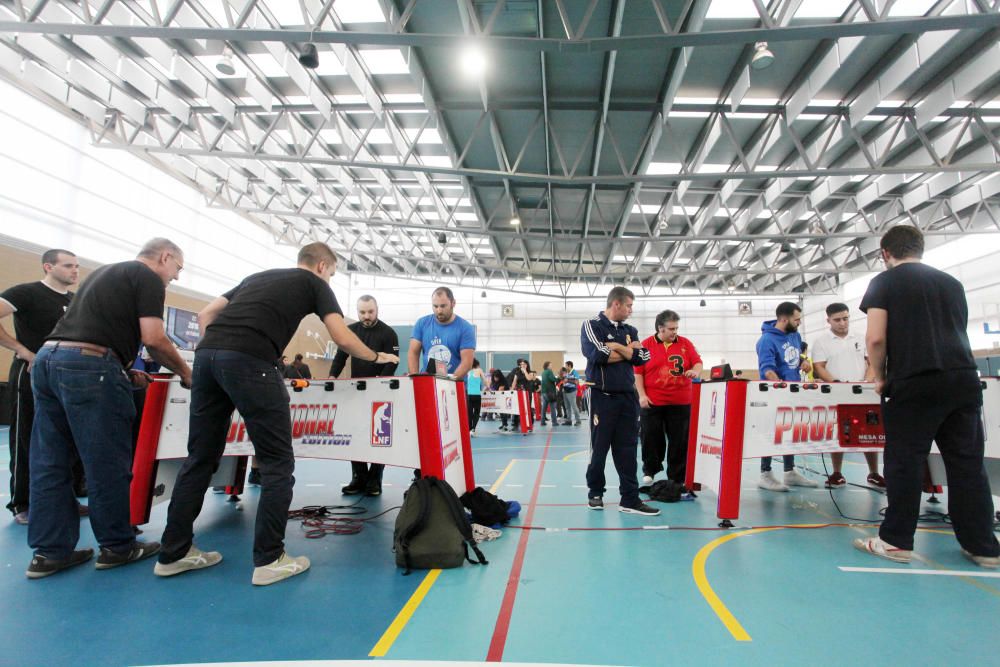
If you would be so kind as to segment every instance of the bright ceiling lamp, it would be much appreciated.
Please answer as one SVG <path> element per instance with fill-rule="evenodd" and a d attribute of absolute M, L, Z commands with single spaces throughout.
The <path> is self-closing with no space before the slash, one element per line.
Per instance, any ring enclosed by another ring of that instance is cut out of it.
<path fill-rule="evenodd" d="M 515 226 L 516 226 L 520 225 L 520 221 L 519 217 L 515 215 L 510 220 L 510 225 Z"/>
<path fill-rule="evenodd" d="M 471 44 L 464 47 L 460 55 L 459 64 L 461 70 L 466 77 L 476 80 L 483 78 L 487 70 L 488 65 L 485 52 L 479 45 Z"/>
<path fill-rule="evenodd" d="M 751 68 L 755 70 L 762 70 L 771 66 L 775 60 L 775 56 L 768 48 L 768 43 L 763 41 L 755 43 L 754 47 L 755 51 L 751 61 Z"/>

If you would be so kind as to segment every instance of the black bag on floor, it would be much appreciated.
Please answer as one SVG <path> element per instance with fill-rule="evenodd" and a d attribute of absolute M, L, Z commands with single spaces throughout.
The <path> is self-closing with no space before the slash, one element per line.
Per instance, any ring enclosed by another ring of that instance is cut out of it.
<path fill-rule="evenodd" d="M 466 559 L 472 564 L 488 564 L 487 560 L 476 545 L 472 535 L 471 525 L 455 492 L 447 482 L 433 477 L 424 477 L 413 482 L 404 496 L 403 504 L 395 523 L 394 536 L 394 548 L 397 567 L 405 567 L 405 574 L 409 575 L 412 569 L 431 569 L 460 567 Z M 477 555 L 478 563 L 469 557 L 469 548 Z"/>
<path fill-rule="evenodd" d="M 673 480 L 667 479 L 654 482 L 648 489 L 648 494 L 651 500 L 670 503 L 680 501 L 681 497 L 685 490 L 684 485 Z"/>
<path fill-rule="evenodd" d="M 460 499 L 462 504 L 472 515 L 472 522 L 487 526 L 492 526 L 496 524 L 506 524 L 509 520 L 507 503 L 493 494 L 480 487 L 477 487 L 471 491 L 464 493 Z"/>

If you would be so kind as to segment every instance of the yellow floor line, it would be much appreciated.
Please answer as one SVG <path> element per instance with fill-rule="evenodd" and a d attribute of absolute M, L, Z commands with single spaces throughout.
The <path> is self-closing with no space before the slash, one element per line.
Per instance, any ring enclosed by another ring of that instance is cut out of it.
<path fill-rule="evenodd" d="M 723 536 L 707 544 L 699 550 L 692 563 L 692 571 L 695 582 L 699 590 L 717 616 L 737 641 L 752 641 L 751 637 L 724 604 L 709 584 L 705 572 L 705 564 L 712 551 L 723 544 L 739 537 L 775 530 L 779 528 L 761 528 L 743 531 Z"/>
<path fill-rule="evenodd" d="M 580 451 L 574 452 L 563 457 L 561 461 L 567 461 L 571 458 L 579 455 L 588 453 L 591 450 L 586 449 Z"/>
<path fill-rule="evenodd" d="M 393 621 L 369 653 L 369 657 L 384 657 L 410 620 L 422 602 L 441 573 L 441 569 L 433 569 L 428 572 L 424 579 L 402 608 Z M 512 459 L 490 489 L 490 493 L 495 493 L 512 468 L 517 459 Z"/>

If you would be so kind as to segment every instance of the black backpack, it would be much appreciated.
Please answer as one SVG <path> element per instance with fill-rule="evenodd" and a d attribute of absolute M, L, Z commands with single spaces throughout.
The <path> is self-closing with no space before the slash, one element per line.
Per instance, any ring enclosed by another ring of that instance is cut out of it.
<path fill-rule="evenodd" d="M 461 496 L 461 502 L 469 511 L 472 515 L 472 522 L 487 526 L 492 526 L 496 524 L 506 524 L 509 520 L 507 503 L 493 494 L 480 487 L 477 487 L 471 491 L 467 492 Z"/>
<path fill-rule="evenodd" d="M 649 488 L 647 492 L 651 500 L 670 503 L 678 502 L 685 490 L 684 485 L 673 480 L 667 479 L 654 482 Z"/>
<path fill-rule="evenodd" d="M 395 523 L 394 536 L 394 548 L 397 566 L 406 568 L 404 574 L 408 575 L 414 569 L 454 568 L 462 565 L 465 559 L 474 564 L 488 564 L 487 560 L 476 545 L 472 535 L 471 525 L 455 492 L 447 482 L 433 477 L 424 477 L 413 482 L 404 496 L 403 504 Z M 478 558 L 478 563 L 469 557 L 470 547 Z"/>

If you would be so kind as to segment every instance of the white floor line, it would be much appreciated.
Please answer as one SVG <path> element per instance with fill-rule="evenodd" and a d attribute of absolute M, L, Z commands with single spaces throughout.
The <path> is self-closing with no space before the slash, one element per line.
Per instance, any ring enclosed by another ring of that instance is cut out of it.
<path fill-rule="evenodd" d="M 309 487 L 323 487 L 326 485 L 322 483 L 309 483 L 304 486 Z"/>
<path fill-rule="evenodd" d="M 542 488 L 557 488 L 557 485 L 549 484 L 540 484 L 539 487 Z"/>
<path fill-rule="evenodd" d="M 1000 578 L 1000 572 L 962 571 L 923 569 L 882 568 L 847 567 L 841 566 L 837 569 L 846 572 L 876 573 L 893 574 L 921 575 L 944 576 L 956 576 L 989 578 Z"/>
<path fill-rule="evenodd" d="M 514 488 L 520 488 L 524 486 L 523 484 L 504 484 L 504 486 Z"/>
<path fill-rule="evenodd" d="M 586 485 L 572 485 L 572 488 L 588 488 L 588 486 Z"/>

